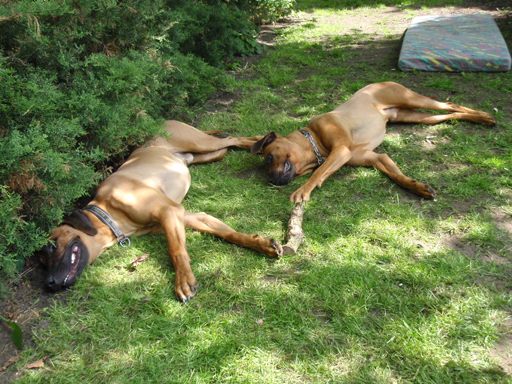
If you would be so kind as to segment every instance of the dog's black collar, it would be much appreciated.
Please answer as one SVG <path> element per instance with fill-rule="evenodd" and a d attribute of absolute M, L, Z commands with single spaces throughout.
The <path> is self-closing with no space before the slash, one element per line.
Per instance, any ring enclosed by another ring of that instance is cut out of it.
<path fill-rule="evenodd" d="M 110 228 L 116 237 L 119 245 L 123 246 L 129 246 L 130 242 L 129 238 L 125 236 L 116 224 L 110 215 L 102 209 L 96 206 L 92 205 L 88 205 L 82 209 L 88 211 L 92 213 L 100 220 L 106 225 Z M 128 245 L 125 245 L 127 241 Z"/>
<path fill-rule="evenodd" d="M 321 155 L 318 149 L 310 132 L 302 129 L 300 131 L 310 142 L 316 155 L 318 163 L 319 166 L 323 164 L 325 160 Z"/>

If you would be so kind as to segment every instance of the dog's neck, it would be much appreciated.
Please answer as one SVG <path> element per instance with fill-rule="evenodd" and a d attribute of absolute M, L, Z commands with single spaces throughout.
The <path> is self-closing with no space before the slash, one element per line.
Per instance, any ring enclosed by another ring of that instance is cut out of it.
<path fill-rule="evenodd" d="M 301 175 L 312 172 L 319 165 L 317 156 L 315 151 L 309 139 L 304 136 L 300 131 L 294 131 L 286 137 L 301 147 L 300 156 L 300 162 L 295 164 L 297 169 L 297 174 Z M 313 138 L 322 156 L 326 156 L 325 150 L 319 142 L 317 137 L 312 133 Z"/>
<path fill-rule="evenodd" d="M 117 240 L 110 228 L 106 225 L 92 213 L 84 210 L 84 214 L 88 216 L 95 228 L 97 228 L 98 232 L 95 236 L 89 236 L 85 234 L 83 240 L 88 249 L 90 254 L 89 263 L 90 264 L 102 253 L 109 247 L 114 244 Z"/>

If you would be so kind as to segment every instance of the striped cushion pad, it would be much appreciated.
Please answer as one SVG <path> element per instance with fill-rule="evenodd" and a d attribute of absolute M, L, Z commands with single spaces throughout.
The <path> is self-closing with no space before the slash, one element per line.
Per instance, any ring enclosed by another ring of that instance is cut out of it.
<path fill-rule="evenodd" d="M 490 14 L 471 14 L 469 15 L 439 15 L 423 16 L 414 18 L 405 34 L 399 58 L 399 68 L 404 71 L 415 69 L 425 71 L 452 71 L 457 72 L 472 71 L 498 72 L 511 70 L 511 58 L 507 45 L 500 32 L 498 27 Z"/>

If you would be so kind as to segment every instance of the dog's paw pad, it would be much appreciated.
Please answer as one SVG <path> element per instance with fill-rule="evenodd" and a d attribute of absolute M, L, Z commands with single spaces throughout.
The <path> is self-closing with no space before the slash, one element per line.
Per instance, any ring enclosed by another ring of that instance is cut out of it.
<path fill-rule="evenodd" d="M 425 184 L 425 189 L 424 189 L 422 194 L 424 198 L 429 199 L 435 199 L 436 195 L 436 191 L 431 187 L 430 186 Z"/>
<path fill-rule="evenodd" d="M 271 243 L 270 247 L 272 251 L 271 252 L 270 256 L 275 258 L 279 258 L 283 253 L 283 249 L 281 245 L 274 239 L 270 239 Z"/>

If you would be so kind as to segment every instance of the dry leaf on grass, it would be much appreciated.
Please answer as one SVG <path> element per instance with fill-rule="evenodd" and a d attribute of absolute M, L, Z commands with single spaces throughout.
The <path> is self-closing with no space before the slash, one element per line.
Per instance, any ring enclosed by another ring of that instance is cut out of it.
<path fill-rule="evenodd" d="M 136 267 L 144 262 L 148 258 L 149 254 L 143 254 L 142 256 L 138 257 L 135 258 L 131 263 L 131 267 L 134 269 L 136 269 Z"/>
<path fill-rule="evenodd" d="M 35 369 L 42 368 L 45 366 L 44 362 L 47 358 L 47 356 L 46 356 L 41 359 L 37 361 L 36 362 L 31 364 L 26 367 L 28 369 Z"/>
<path fill-rule="evenodd" d="M 18 354 L 18 355 L 12 357 L 7 361 L 4 364 L 0 369 L 0 372 L 2 372 L 6 370 L 9 366 L 13 364 L 19 359 L 21 355 L 21 350 Z"/>

